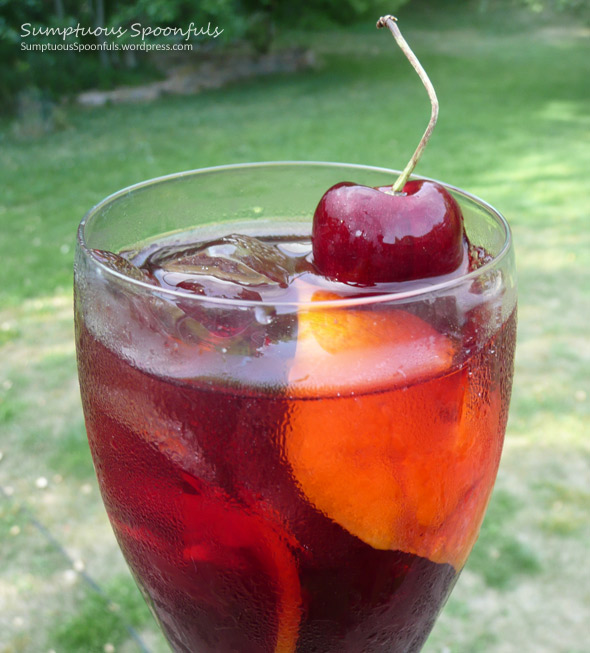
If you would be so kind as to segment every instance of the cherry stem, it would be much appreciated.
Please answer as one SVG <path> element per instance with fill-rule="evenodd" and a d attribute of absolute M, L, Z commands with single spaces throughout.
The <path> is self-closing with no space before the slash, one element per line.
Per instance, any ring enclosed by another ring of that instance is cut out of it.
<path fill-rule="evenodd" d="M 402 192 L 405 185 L 418 162 L 430 138 L 436 124 L 438 116 L 439 105 L 435 90 L 427 74 L 417 58 L 402 35 L 397 25 L 397 20 L 394 16 L 388 15 L 379 19 L 377 23 L 377 28 L 388 27 L 400 48 L 417 73 L 425 88 L 428 94 L 432 107 L 430 120 L 424 133 L 413 155 L 403 171 L 395 182 L 392 187 L 392 192 L 397 193 Z"/>

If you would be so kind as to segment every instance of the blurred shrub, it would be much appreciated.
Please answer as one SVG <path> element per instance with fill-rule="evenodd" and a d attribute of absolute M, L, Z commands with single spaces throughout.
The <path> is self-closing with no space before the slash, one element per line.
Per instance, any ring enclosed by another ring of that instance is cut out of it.
<path fill-rule="evenodd" d="M 179 27 L 186 30 L 191 23 L 206 30 L 208 25 L 214 30 L 216 26 L 223 31 L 219 38 L 191 37 L 194 48 L 220 48 L 239 41 L 248 41 L 255 52 L 264 53 L 270 48 L 275 30 L 290 27 L 308 28 L 351 23 L 369 16 L 373 19 L 386 12 L 394 11 L 408 0 L 311 0 L 303 6 L 290 0 L 201 0 L 197 3 L 191 0 L 42 0 L 0 0 L 0 112 L 11 112 L 17 108 L 19 93 L 25 89 L 36 88 L 44 98 L 51 100 L 89 88 L 109 88 L 115 85 L 150 79 L 157 74 L 150 55 L 140 51 L 126 52 L 110 50 L 76 51 L 37 51 L 23 49 L 23 45 L 56 43 L 97 45 L 104 41 L 121 43 L 138 42 L 138 38 L 132 39 L 129 27 L 135 23 L 151 27 Z M 33 36 L 32 29 L 77 27 L 127 28 L 128 32 L 120 38 L 100 36 Z M 167 39 L 174 43 L 185 39 L 183 34 Z M 30 31 L 27 35 L 22 26 L 27 24 Z M 162 44 L 162 36 L 151 38 Z"/>
<path fill-rule="evenodd" d="M 515 8 L 523 8 L 529 10 L 532 14 L 549 19 L 557 17 L 566 17 L 590 25 L 590 4 L 589 0 L 476 0 L 481 11 L 485 11 L 504 8 L 508 9 Z"/>
<path fill-rule="evenodd" d="M 587 24 L 590 24 L 590 2 L 587 0 L 521 0 L 519 1 L 533 11 L 537 13 L 568 14 L 583 21 Z"/>

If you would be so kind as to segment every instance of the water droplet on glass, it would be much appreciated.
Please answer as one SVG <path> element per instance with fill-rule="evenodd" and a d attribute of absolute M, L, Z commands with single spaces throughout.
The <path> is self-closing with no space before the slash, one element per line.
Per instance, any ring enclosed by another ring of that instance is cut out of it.
<path fill-rule="evenodd" d="M 270 308 L 262 306 L 257 306 L 254 310 L 256 321 L 260 324 L 266 325 L 271 323 L 273 318 L 272 310 Z"/>

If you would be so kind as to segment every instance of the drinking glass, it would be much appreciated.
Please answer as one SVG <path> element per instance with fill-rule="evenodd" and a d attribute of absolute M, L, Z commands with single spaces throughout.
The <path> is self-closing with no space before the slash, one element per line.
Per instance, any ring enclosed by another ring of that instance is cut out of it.
<path fill-rule="evenodd" d="M 393 183 L 398 172 L 377 168 L 327 163 L 290 162 L 236 165 L 198 170 L 144 182 L 108 197 L 88 213 L 79 227 L 75 267 L 75 317 L 79 377 L 88 438 L 105 507 L 129 568 L 173 650 L 188 653 L 416 652 L 422 647 L 477 538 L 499 464 L 511 390 L 516 323 L 516 291 L 510 231 L 505 219 L 486 202 L 446 185 L 461 207 L 470 244 L 470 268 L 448 277 L 394 284 L 385 291 L 374 289 L 294 286 L 293 294 L 258 299 L 255 286 L 231 296 L 206 296 L 201 286 L 163 287 L 132 264 L 163 247 L 174 252 L 187 237 L 214 244 L 211 266 L 225 265 L 222 236 L 235 233 L 283 242 L 286 256 L 305 250 L 315 206 L 328 187 L 347 179 L 374 187 Z M 259 274 L 266 275 L 269 264 L 263 260 Z"/>

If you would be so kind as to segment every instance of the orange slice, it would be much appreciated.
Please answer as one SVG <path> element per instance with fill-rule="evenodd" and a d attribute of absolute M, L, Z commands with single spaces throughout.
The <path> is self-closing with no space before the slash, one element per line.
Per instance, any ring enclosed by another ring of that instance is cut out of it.
<path fill-rule="evenodd" d="M 386 387 L 411 385 L 421 378 L 437 375 L 449 368 L 454 354 L 454 347 L 449 340 L 421 319 L 404 310 L 325 308 L 317 309 L 311 308 L 300 313 L 296 355 L 289 374 L 289 393 L 293 396 L 319 397 L 332 394 L 370 391 Z M 332 293 L 318 291 L 313 296 L 314 302 L 340 298 Z"/>
<path fill-rule="evenodd" d="M 323 309 L 300 314 L 296 357 L 290 374 L 291 394 L 309 399 L 295 403 L 284 447 L 296 479 L 307 498 L 320 511 L 374 548 L 400 550 L 461 568 L 477 536 L 497 467 L 499 451 L 496 441 L 498 407 L 495 403 L 482 412 L 465 370 L 452 370 L 454 348 L 450 340 L 418 317 L 403 310 Z"/>
<path fill-rule="evenodd" d="M 184 559 L 196 563 L 205 561 L 212 562 L 227 573 L 251 569 L 253 574 L 258 570 L 263 570 L 272 584 L 276 598 L 276 637 L 274 653 L 295 653 L 301 619 L 302 603 L 301 590 L 296 560 L 288 545 L 295 542 L 290 535 L 275 523 L 279 520 L 260 504 L 254 504 L 246 508 L 233 502 L 221 489 L 209 488 L 200 494 L 201 482 L 184 473 L 183 479 L 197 489 L 197 494 L 183 494 L 184 509 L 191 518 L 186 521 Z M 231 591 L 231 585 L 220 585 L 210 590 L 220 592 Z"/>

